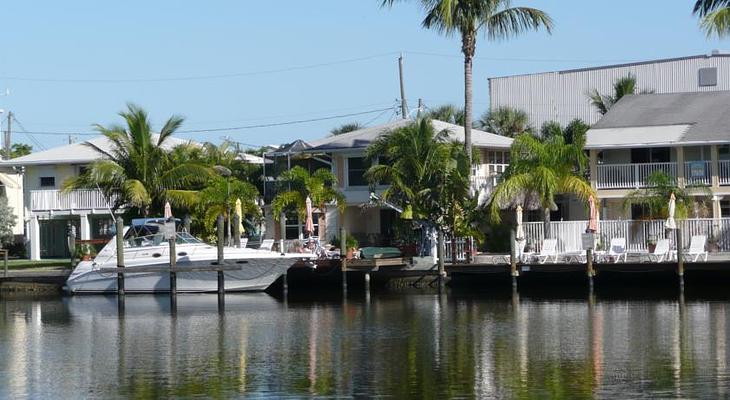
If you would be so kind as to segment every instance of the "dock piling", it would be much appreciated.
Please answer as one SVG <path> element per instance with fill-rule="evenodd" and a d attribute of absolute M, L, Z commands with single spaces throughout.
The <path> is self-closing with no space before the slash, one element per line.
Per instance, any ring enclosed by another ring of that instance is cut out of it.
<path fill-rule="evenodd" d="M 592 290 L 594 282 L 593 283 L 595 274 L 593 262 L 593 250 L 589 247 L 586 251 L 586 266 L 587 274 L 589 282 L 589 285 L 591 289 Z"/>
<path fill-rule="evenodd" d="M 513 287 L 517 285 L 517 279 L 516 279 L 519 274 L 517 267 L 516 240 L 516 233 L 514 229 L 510 229 L 510 274 L 512 278 L 512 283 Z"/>
<path fill-rule="evenodd" d="M 123 239 L 124 233 L 124 228 L 123 221 L 121 217 L 117 217 L 116 222 L 116 241 L 117 263 L 117 268 L 124 268 L 125 264 L 124 259 L 124 243 Z M 124 296 L 125 292 L 125 288 L 124 275 L 121 271 L 117 275 L 117 292 L 119 296 Z"/>
<path fill-rule="evenodd" d="M 8 251 L 9 250 L 5 249 L 0 251 L 4 252 L 3 253 L 3 264 L 4 276 L 7 277 L 8 275 Z"/>
<path fill-rule="evenodd" d="M 444 284 L 444 279 L 446 274 L 445 269 L 444 257 L 445 253 L 444 242 L 444 236 L 443 231 L 439 228 L 437 236 L 437 246 L 438 268 L 438 278 L 439 290 L 441 290 Z"/>
<path fill-rule="evenodd" d="M 239 215 L 238 214 L 234 214 L 233 219 L 233 242 L 235 247 L 237 248 L 241 248 L 241 220 Z"/>
<path fill-rule="evenodd" d="M 343 294 L 347 294 L 347 253 L 346 234 L 346 230 L 343 226 L 340 230 L 340 255 L 342 276 L 342 280 Z"/>
<path fill-rule="evenodd" d="M 169 275 L 170 283 L 170 295 L 175 297 L 177 293 L 176 270 L 176 240 L 174 236 L 169 239 L 169 248 L 170 270 Z"/>
<path fill-rule="evenodd" d="M 224 257 L 224 219 L 222 215 L 220 215 L 217 220 L 217 263 L 219 267 L 223 267 L 225 262 Z M 223 297 L 225 292 L 224 283 L 224 275 L 223 268 L 220 268 L 217 273 L 217 275 L 219 302 L 222 296 Z"/>
<path fill-rule="evenodd" d="M 677 271 L 679 279 L 680 286 L 684 286 L 684 262 L 682 229 L 677 229 L 676 232 L 677 259 Z"/>

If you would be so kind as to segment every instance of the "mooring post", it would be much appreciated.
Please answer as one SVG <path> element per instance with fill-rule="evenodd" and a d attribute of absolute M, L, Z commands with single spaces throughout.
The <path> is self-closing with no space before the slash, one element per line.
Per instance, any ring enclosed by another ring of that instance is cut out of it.
<path fill-rule="evenodd" d="M 285 248 L 286 226 L 286 217 L 285 213 L 282 212 L 280 215 L 280 238 L 279 242 L 280 252 L 283 256 L 286 252 Z"/>
<path fill-rule="evenodd" d="M 8 273 L 8 250 L 6 249 L 7 250 L 3 250 L 4 274 L 5 277 L 7 277 Z"/>
<path fill-rule="evenodd" d="M 593 252 L 592 248 L 588 248 L 586 251 L 587 277 L 588 275 L 589 285 L 592 290 L 593 287 L 593 279 L 595 275 L 595 273 L 593 263 Z"/>
<path fill-rule="evenodd" d="M 170 279 L 170 295 L 175 297 L 177 293 L 176 270 L 176 240 L 174 236 L 169 239 L 169 247 L 170 269 L 169 277 Z"/>
<path fill-rule="evenodd" d="M 343 293 L 347 293 L 347 251 L 346 230 L 343 225 L 340 230 L 340 254 L 342 277 Z"/>
<path fill-rule="evenodd" d="M 123 221 L 121 217 L 117 217 L 116 222 L 116 241 L 117 263 L 117 268 L 124 268 L 124 243 L 123 239 L 124 233 L 124 228 Z M 125 288 L 124 275 L 121 271 L 117 273 L 117 291 L 118 295 L 123 296 L 125 293 Z"/>
<path fill-rule="evenodd" d="M 444 279 L 446 274 L 445 270 L 444 255 L 445 251 L 444 244 L 444 236 L 443 232 L 439 227 L 438 231 L 437 242 L 438 269 L 438 279 L 439 289 L 441 289 L 444 283 Z"/>
<path fill-rule="evenodd" d="M 224 277 L 222 268 L 224 265 L 224 219 L 222 215 L 220 215 L 217 220 L 217 264 L 219 268 L 217 273 L 218 281 L 218 295 L 223 297 L 224 293 Z"/>
<path fill-rule="evenodd" d="M 510 273 L 512 280 L 512 285 L 514 288 L 517 284 L 517 277 L 519 274 L 517 268 L 517 263 L 516 234 L 515 230 L 511 228 L 510 233 Z"/>
<path fill-rule="evenodd" d="M 364 276 L 364 282 L 365 292 L 368 293 L 369 293 L 370 289 L 370 281 L 371 277 L 369 272 L 366 272 Z"/>
<path fill-rule="evenodd" d="M 683 238 L 681 226 L 676 231 L 677 260 L 677 271 L 680 285 L 683 286 L 684 284 L 684 265 L 683 242 Z"/>
<path fill-rule="evenodd" d="M 234 214 L 233 219 L 233 241 L 234 245 L 237 249 L 241 247 L 241 219 L 239 215 L 238 214 Z"/>

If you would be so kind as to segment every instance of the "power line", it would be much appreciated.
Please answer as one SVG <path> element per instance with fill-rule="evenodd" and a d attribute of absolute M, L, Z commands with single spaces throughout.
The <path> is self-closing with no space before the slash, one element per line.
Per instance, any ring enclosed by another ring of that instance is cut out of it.
<path fill-rule="evenodd" d="M 240 72 L 225 74 L 174 77 L 142 78 L 123 79 L 113 78 L 88 79 L 70 78 L 25 77 L 19 76 L 0 76 L 0 79 L 18 81 L 41 82 L 66 83 L 143 83 L 162 82 L 185 81 L 220 79 L 224 79 L 251 76 L 272 74 L 304 70 L 358 62 L 399 54 L 396 52 L 387 52 L 363 57 L 339 60 L 321 63 L 255 71 Z"/>
<path fill-rule="evenodd" d="M 624 59 L 581 59 L 559 58 L 529 58 L 507 57 L 474 57 L 475 60 L 496 61 L 525 62 L 576 62 L 599 63 L 622 63 L 635 62 L 638 60 Z M 463 55 L 450 54 L 426 52 L 414 51 L 404 51 L 405 54 L 439 57 L 450 58 L 463 58 Z"/>
<path fill-rule="evenodd" d="M 12 113 L 12 118 L 15 122 L 20 128 L 21 132 L 25 134 L 25 136 L 29 138 L 34 144 L 42 150 L 46 150 L 46 147 L 31 134 L 31 132 L 28 132 L 23 125 L 17 118 L 14 113 L 13 115 Z"/>

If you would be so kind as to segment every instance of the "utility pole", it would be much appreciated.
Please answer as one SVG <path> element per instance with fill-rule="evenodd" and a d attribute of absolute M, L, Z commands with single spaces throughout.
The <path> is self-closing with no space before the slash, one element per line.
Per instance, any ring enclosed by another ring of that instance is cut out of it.
<path fill-rule="evenodd" d="M 10 145 L 11 137 L 11 129 L 12 115 L 13 115 L 11 111 L 9 111 L 7 117 L 7 129 L 4 136 L 4 140 L 5 158 L 7 160 L 11 158 L 10 154 L 11 148 L 11 143 Z"/>
<path fill-rule="evenodd" d="M 406 98 L 405 93 L 404 81 L 403 62 L 403 55 L 401 54 L 398 59 L 399 71 L 400 90 L 401 100 L 401 111 L 403 119 L 408 119 L 408 110 Z"/>

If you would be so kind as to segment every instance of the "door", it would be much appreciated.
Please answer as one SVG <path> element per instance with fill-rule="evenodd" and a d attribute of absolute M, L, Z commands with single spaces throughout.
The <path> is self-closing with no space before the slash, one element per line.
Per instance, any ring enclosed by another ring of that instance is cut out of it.
<path fill-rule="evenodd" d="M 76 226 L 76 238 L 80 239 L 80 223 L 79 219 L 52 219 L 48 220 L 43 220 L 39 221 L 41 258 L 70 258 L 70 253 L 68 247 L 67 234 L 69 225 Z"/>

